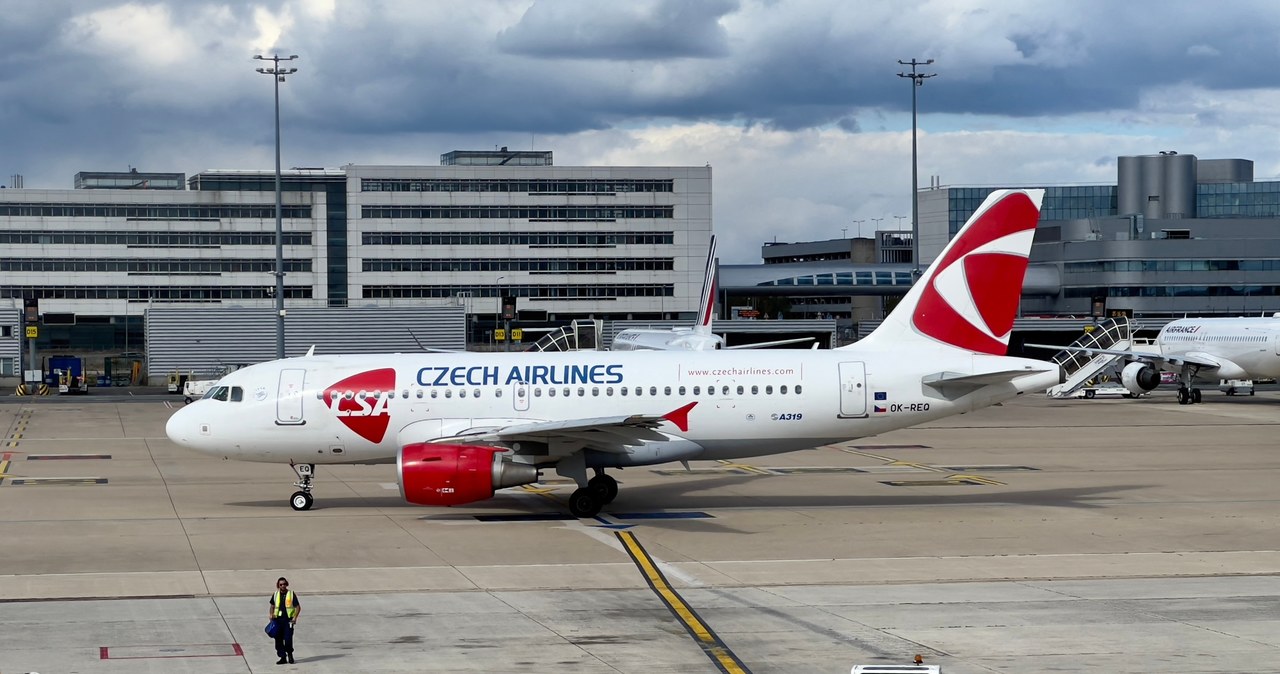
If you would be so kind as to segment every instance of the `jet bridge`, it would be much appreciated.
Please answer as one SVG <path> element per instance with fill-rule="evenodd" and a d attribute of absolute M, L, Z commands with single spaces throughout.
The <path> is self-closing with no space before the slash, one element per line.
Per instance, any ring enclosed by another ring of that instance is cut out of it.
<path fill-rule="evenodd" d="M 1046 393 L 1052 398 L 1067 398 L 1100 374 L 1113 366 L 1124 357 L 1118 355 L 1102 354 L 1092 355 L 1082 351 L 1064 350 L 1055 355 L 1052 360 L 1058 363 L 1065 379 L 1062 383 L 1048 389 Z M 1070 345 L 1075 347 L 1124 351 L 1130 350 L 1134 343 L 1133 333 L 1134 327 L 1127 317 L 1106 319 L 1086 329 L 1085 334 Z"/>

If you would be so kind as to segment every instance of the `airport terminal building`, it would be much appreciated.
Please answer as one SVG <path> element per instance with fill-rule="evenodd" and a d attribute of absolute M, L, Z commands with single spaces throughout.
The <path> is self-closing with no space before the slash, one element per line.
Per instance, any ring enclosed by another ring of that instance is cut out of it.
<path fill-rule="evenodd" d="M 576 318 L 677 319 L 696 312 L 711 233 L 711 167 L 554 167 L 551 152 L 502 150 L 456 151 L 442 155 L 440 166 L 345 166 L 339 169 L 292 169 L 282 172 L 284 286 L 286 309 L 396 307 L 453 305 L 463 307 L 477 330 L 491 330 L 503 296 L 517 296 L 520 315 L 564 322 Z M 78 173 L 75 190 L 3 189 L 0 194 L 0 296 L 21 309 L 23 298 L 37 298 L 45 320 L 37 345 L 43 349 L 114 349 L 141 341 L 144 311 L 154 307 L 234 307 L 272 309 L 275 280 L 275 172 L 212 170 L 184 178 L 183 174 Z"/>
<path fill-rule="evenodd" d="M 1021 304 L 1024 316 L 1086 316 L 1115 311 L 1152 319 L 1218 315 L 1252 315 L 1280 310 L 1280 181 L 1254 182 L 1252 161 L 1241 159 L 1201 160 L 1192 155 L 1165 152 L 1155 155 L 1118 157 L 1116 185 L 1048 186 L 1046 191 Z M 920 191 L 921 257 L 931 260 L 995 187 L 947 187 Z"/>

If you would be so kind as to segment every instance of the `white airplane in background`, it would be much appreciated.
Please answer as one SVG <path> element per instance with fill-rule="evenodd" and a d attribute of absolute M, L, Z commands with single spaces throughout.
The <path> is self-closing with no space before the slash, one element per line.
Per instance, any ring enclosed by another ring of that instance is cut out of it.
<path fill-rule="evenodd" d="M 629 329 L 618 332 L 612 340 L 610 351 L 674 350 L 679 351 L 695 351 L 729 349 L 753 349 L 815 341 L 811 338 L 797 338 L 734 346 L 726 346 L 724 338 L 712 332 L 717 287 L 716 280 L 717 267 L 716 250 L 716 239 L 712 235 L 705 273 L 697 320 L 692 328 L 660 329 Z"/>
<path fill-rule="evenodd" d="M 175 412 L 166 425 L 167 436 L 177 444 L 228 459 L 291 464 L 299 477 L 291 506 L 302 511 L 311 507 L 315 464 L 396 463 L 400 494 L 411 503 L 438 506 L 459 505 L 492 497 L 496 489 L 536 482 L 541 469 L 549 469 L 578 483 L 567 504 L 574 516 L 591 517 L 617 496 L 618 483 L 604 470 L 692 460 L 738 459 L 785 452 L 874 435 L 989 406 L 1028 391 L 1041 391 L 1060 380 L 1056 363 L 1006 356 L 1043 190 L 1004 190 L 992 193 L 878 329 L 859 343 L 834 350 L 454 353 L 307 356 L 262 363 L 228 374 L 203 398 Z"/>
<path fill-rule="evenodd" d="M 1169 323 L 1162 328 L 1150 350 L 1114 350 L 1072 346 L 1028 345 L 1041 348 L 1120 356 L 1130 361 L 1121 371 L 1121 383 L 1134 394 L 1149 392 L 1160 385 L 1160 371 L 1176 372 L 1179 376 L 1178 404 L 1193 404 L 1202 402 L 1202 391 L 1194 386 L 1195 381 L 1275 378 L 1280 377 L 1280 312 L 1268 317 L 1178 319 Z"/>

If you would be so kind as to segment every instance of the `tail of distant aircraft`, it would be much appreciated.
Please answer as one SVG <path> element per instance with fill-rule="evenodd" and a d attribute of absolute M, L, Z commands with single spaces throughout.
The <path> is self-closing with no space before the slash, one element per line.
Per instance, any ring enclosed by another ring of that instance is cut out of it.
<path fill-rule="evenodd" d="M 879 327 L 855 346 L 888 345 L 898 346 L 916 342 L 932 342 L 982 354 L 1005 355 L 1018 306 L 1044 190 L 998 190 L 988 197 Z"/>
<path fill-rule="evenodd" d="M 697 322 L 694 327 L 694 334 L 707 335 L 712 335 L 712 324 L 715 311 L 716 293 L 716 273 L 717 269 L 716 248 L 716 239 L 714 235 L 710 238 L 710 245 L 704 275 L 704 280 Z"/>

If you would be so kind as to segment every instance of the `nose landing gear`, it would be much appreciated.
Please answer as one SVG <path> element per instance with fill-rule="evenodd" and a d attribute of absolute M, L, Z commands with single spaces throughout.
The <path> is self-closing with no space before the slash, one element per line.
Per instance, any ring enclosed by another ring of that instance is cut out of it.
<path fill-rule="evenodd" d="M 296 511 L 310 510 L 315 500 L 311 493 L 315 468 L 315 464 L 294 464 L 291 460 L 290 465 L 299 479 L 293 485 L 301 489 L 290 496 L 290 505 Z"/>

